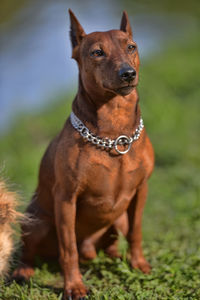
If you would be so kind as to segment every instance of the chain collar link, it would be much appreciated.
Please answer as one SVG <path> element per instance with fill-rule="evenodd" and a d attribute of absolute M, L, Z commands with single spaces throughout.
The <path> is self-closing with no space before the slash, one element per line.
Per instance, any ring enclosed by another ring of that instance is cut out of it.
<path fill-rule="evenodd" d="M 115 149 L 117 153 L 121 154 L 125 154 L 126 153 L 130 150 L 131 146 L 134 141 L 138 140 L 144 127 L 143 120 L 144 119 L 140 118 L 140 123 L 135 132 L 131 137 L 125 136 L 127 135 L 122 135 L 118 137 L 114 140 L 107 138 L 101 138 L 92 133 L 72 111 L 70 115 L 70 120 L 72 125 L 80 134 L 80 135 L 88 141 L 95 145 L 102 147 L 105 149 Z M 128 145 L 126 150 L 122 151 L 118 149 L 118 145 Z"/>

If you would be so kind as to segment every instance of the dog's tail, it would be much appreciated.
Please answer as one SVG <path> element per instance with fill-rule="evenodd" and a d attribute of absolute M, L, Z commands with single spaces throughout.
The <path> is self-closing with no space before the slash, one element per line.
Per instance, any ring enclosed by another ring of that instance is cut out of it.
<path fill-rule="evenodd" d="M 18 218 L 22 216 L 22 214 L 16 211 L 17 199 L 17 194 L 8 190 L 4 182 L 0 179 L 0 276 L 6 275 L 9 269 L 9 265 L 10 259 L 13 249 L 13 242 L 12 238 L 13 230 L 11 226 L 12 223 L 15 223 Z"/>

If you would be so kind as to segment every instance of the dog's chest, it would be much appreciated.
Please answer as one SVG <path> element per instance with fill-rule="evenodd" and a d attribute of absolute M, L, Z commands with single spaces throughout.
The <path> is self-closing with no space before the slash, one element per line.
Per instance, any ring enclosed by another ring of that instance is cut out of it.
<path fill-rule="evenodd" d="M 80 206 L 86 210 L 87 210 L 87 214 L 96 216 L 100 219 L 108 220 L 117 218 L 122 212 L 126 210 L 128 206 L 144 176 L 144 170 L 142 164 L 139 160 L 131 158 L 130 154 L 119 158 L 113 157 L 106 158 L 104 154 L 97 156 L 92 156 L 88 158 L 89 163 L 86 169 L 83 191 L 80 198 Z"/>

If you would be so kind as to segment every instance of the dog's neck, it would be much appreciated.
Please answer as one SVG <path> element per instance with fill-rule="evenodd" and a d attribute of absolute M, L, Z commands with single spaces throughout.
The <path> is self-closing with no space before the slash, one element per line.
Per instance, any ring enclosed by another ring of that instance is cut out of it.
<path fill-rule="evenodd" d="M 73 103 L 72 108 L 74 112 L 77 116 L 91 131 L 100 136 L 103 137 L 115 138 L 121 134 L 124 134 L 130 136 L 138 126 L 140 119 L 140 110 L 138 102 L 139 99 L 138 94 L 135 88 L 130 95 L 124 96 L 117 95 L 106 92 L 102 95 L 97 95 L 97 92 L 88 94 L 84 88 L 82 84 L 81 84 L 75 99 Z"/>

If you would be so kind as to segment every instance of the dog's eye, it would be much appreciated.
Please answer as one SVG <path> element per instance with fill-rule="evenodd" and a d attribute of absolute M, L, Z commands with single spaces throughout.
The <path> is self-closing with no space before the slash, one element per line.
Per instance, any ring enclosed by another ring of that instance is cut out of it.
<path fill-rule="evenodd" d="M 105 56 L 105 54 L 103 50 L 99 49 L 97 50 L 95 50 L 91 52 L 91 56 L 97 57 L 104 56 Z"/>
<path fill-rule="evenodd" d="M 132 44 L 129 44 L 131 45 L 127 45 L 129 46 L 127 47 L 129 52 L 133 53 L 136 49 L 136 46 Z"/>

